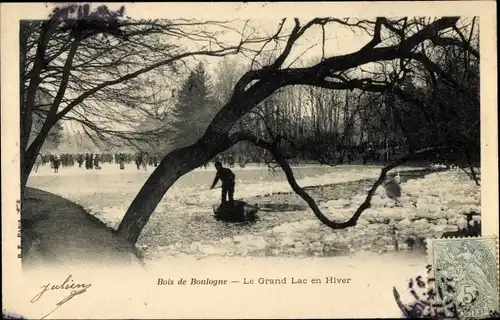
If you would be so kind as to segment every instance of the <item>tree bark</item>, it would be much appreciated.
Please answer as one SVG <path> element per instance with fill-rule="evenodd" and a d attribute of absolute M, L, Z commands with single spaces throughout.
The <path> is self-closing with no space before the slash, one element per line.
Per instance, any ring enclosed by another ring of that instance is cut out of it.
<path fill-rule="evenodd" d="M 38 155 L 44 143 L 48 136 L 51 129 L 56 122 L 52 119 L 46 119 L 44 126 L 38 134 L 35 139 L 24 153 L 22 153 L 22 158 L 23 158 L 21 170 L 21 188 L 23 189 L 26 185 L 30 174 L 35 163 L 37 155 Z M 54 124 L 50 125 L 53 121 Z"/>
<path fill-rule="evenodd" d="M 37 91 L 40 81 L 40 74 L 44 68 L 44 64 L 46 48 L 49 36 L 54 32 L 54 28 L 51 28 L 50 21 L 47 21 L 42 24 L 42 30 L 38 41 L 34 64 L 32 71 L 29 85 L 25 93 L 22 89 L 23 96 L 21 96 L 21 117 L 22 121 L 21 128 L 21 150 L 23 151 L 27 149 L 32 127 L 32 113 Z M 24 28 L 21 28 L 20 32 L 24 32 Z M 25 56 L 20 58 L 24 60 Z M 24 69 L 20 71 L 24 73 Z M 24 83 L 20 84 L 24 87 Z M 27 35 L 21 35 L 24 37 Z"/>

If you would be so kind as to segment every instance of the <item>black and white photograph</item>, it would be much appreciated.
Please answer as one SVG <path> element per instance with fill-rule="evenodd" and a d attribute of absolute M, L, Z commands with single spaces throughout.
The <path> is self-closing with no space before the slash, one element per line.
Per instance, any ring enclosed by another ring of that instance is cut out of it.
<path fill-rule="evenodd" d="M 228 268 L 238 259 L 265 261 L 315 261 L 334 270 L 376 269 L 378 277 L 392 279 L 383 289 L 390 298 L 387 317 L 402 317 L 401 296 L 409 295 L 407 281 L 425 270 L 428 238 L 480 237 L 485 212 L 482 208 L 482 155 L 482 112 L 480 59 L 482 17 L 475 14 L 411 14 L 411 10 L 395 15 L 337 15 L 334 9 L 305 14 L 234 15 L 200 18 L 196 15 L 161 18 L 161 12 L 133 15 L 138 3 L 47 3 L 45 19 L 17 19 L 19 78 L 17 101 L 7 106 L 18 113 L 17 137 L 19 182 L 17 259 L 26 273 L 53 268 L 94 266 L 168 270 L 169 263 L 183 259 L 205 265 L 218 258 Z M 261 273 L 251 281 L 272 285 L 286 285 L 303 280 Z M 211 285 L 215 279 L 185 275 L 189 284 Z M 233 3 L 236 12 L 248 5 L 264 10 L 273 3 Z M 341 271 L 333 281 L 356 282 L 356 275 Z M 54 313 L 46 318 L 62 317 L 64 307 Z M 170 282 L 157 273 L 158 282 Z M 496 137 L 496 126 L 489 134 Z M 2 114 L 2 137 L 5 126 Z"/>

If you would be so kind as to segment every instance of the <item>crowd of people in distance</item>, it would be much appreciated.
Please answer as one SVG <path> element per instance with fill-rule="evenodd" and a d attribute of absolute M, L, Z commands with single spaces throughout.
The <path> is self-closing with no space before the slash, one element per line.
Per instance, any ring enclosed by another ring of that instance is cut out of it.
<path fill-rule="evenodd" d="M 55 154 L 47 153 L 38 155 L 33 169 L 35 173 L 42 167 L 49 165 L 52 170 L 53 168 L 54 173 L 58 173 L 60 168 L 71 167 L 77 166 L 81 168 L 98 170 L 102 169 L 101 163 L 116 164 L 123 170 L 126 164 L 134 163 L 138 170 L 142 169 L 146 172 L 148 167 L 157 167 L 161 161 L 161 157 L 159 154 L 147 152 L 138 152 L 136 153 L 67 153 Z M 220 162 L 228 167 L 233 168 L 236 162 L 236 158 L 232 153 L 219 155 L 213 159 L 213 162 Z M 250 160 L 239 156 L 238 160 L 240 167 L 245 167 L 246 162 Z M 210 162 L 208 162 L 201 167 L 208 168 Z"/>
<path fill-rule="evenodd" d="M 79 168 L 85 167 L 87 170 L 94 169 L 100 170 L 102 162 L 110 164 L 114 163 L 119 165 L 120 169 L 124 169 L 125 165 L 134 162 L 136 163 L 138 169 L 142 168 L 147 171 L 147 166 L 157 166 L 159 162 L 159 155 L 155 154 L 148 154 L 148 152 L 139 152 L 135 154 L 131 153 L 83 153 L 39 154 L 35 162 L 34 171 L 37 172 L 40 166 L 50 165 L 50 168 L 54 170 L 54 173 L 58 173 L 60 167 L 72 167 L 78 165 Z"/>
<path fill-rule="evenodd" d="M 160 163 L 163 156 L 155 152 L 149 152 L 142 151 L 134 153 L 69 153 L 53 154 L 47 153 L 38 155 L 33 169 L 36 173 L 40 166 L 45 166 L 49 164 L 54 173 L 58 173 L 59 168 L 72 167 L 78 165 L 79 168 L 85 167 L 88 170 L 92 169 L 101 170 L 101 163 L 116 164 L 123 170 L 126 164 L 134 163 L 138 170 L 142 169 L 146 172 L 148 167 L 157 167 Z M 229 150 L 218 155 L 206 163 L 199 167 L 207 169 L 210 163 L 220 162 L 224 167 L 233 168 L 237 165 L 243 169 L 247 163 L 254 163 L 260 166 L 270 163 L 275 163 L 271 154 L 264 152 L 239 154 Z M 360 158 L 359 150 L 351 149 L 344 153 L 338 152 L 327 158 L 334 162 L 337 158 L 336 164 L 343 164 L 346 159 L 347 165 L 355 161 L 359 164 L 365 164 L 369 161 L 388 161 L 389 159 L 374 151 L 376 150 L 373 145 L 369 144 L 362 154 L 362 162 Z M 430 165 L 433 170 L 447 169 L 449 165 L 446 161 L 437 159 Z M 293 164 L 298 164 L 302 163 L 301 158 L 291 156 L 286 158 Z M 400 153 L 399 148 L 395 148 L 396 153 Z M 388 150 L 382 149 L 383 153 Z M 305 159 L 303 163 L 308 163 Z M 453 164 L 449 169 L 453 169 Z"/>

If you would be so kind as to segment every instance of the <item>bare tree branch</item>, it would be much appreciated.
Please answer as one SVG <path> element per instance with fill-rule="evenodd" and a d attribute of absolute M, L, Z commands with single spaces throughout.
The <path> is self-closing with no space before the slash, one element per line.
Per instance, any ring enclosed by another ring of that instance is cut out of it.
<path fill-rule="evenodd" d="M 441 150 L 446 149 L 446 147 L 435 147 L 422 149 L 399 158 L 383 168 L 380 175 L 368 193 L 365 200 L 355 212 L 349 220 L 342 222 L 331 220 L 323 214 L 315 202 L 306 191 L 297 184 L 292 169 L 277 147 L 277 144 L 282 137 L 279 136 L 271 143 L 261 139 L 247 132 L 237 132 L 230 135 L 230 140 L 234 143 L 241 141 L 246 141 L 269 151 L 273 156 L 284 172 L 290 185 L 295 193 L 299 195 L 309 206 L 317 218 L 325 225 L 333 229 L 341 229 L 356 226 L 358 220 L 362 213 L 371 206 L 371 200 L 376 190 L 385 180 L 389 171 L 413 158 L 431 153 Z"/>

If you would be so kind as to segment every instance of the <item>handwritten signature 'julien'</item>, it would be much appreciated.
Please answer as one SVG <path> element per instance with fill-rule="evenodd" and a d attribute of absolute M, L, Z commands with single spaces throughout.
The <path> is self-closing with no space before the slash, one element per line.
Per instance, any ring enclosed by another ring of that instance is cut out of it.
<path fill-rule="evenodd" d="M 32 298 L 31 303 L 37 302 L 47 291 L 60 290 L 72 290 L 69 295 L 57 303 L 55 308 L 50 312 L 40 319 L 44 319 L 51 314 L 61 306 L 76 296 L 86 292 L 91 286 L 91 284 L 79 283 L 74 283 L 71 273 L 62 284 L 54 284 L 48 283 L 40 287 L 43 289 Z"/>

